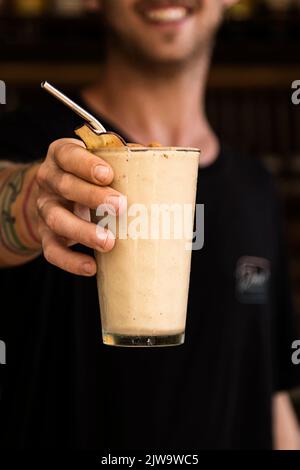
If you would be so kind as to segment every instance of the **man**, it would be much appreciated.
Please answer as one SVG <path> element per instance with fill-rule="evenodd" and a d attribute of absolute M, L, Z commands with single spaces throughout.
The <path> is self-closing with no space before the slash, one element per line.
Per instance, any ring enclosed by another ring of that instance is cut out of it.
<path fill-rule="evenodd" d="M 299 371 L 291 363 L 291 344 L 295 337 L 278 207 L 271 178 L 256 160 L 236 155 L 223 149 L 207 120 L 204 108 L 205 85 L 215 33 L 225 11 L 235 0 L 104 0 L 88 3 L 102 11 L 108 30 L 107 59 L 98 82 L 74 98 L 100 119 L 107 128 L 117 131 L 128 141 L 146 143 L 157 140 L 164 145 L 198 147 L 203 149 L 197 201 L 205 204 L 205 248 L 193 255 L 186 344 L 179 348 L 129 350 L 104 347 L 101 343 L 95 279 L 96 265 L 89 249 L 71 248 L 75 243 L 104 252 L 114 248 L 114 238 L 105 230 L 97 237 L 95 227 L 86 216 L 86 210 L 107 201 L 119 208 L 121 195 L 108 186 L 114 178 L 112 169 L 84 149 L 84 144 L 74 139 L 73 129 L 81 122 L 78 118 L 48 97 L 40 109 L 8 118 L 2 123 L 1 150 L 6 157 L 1 174 L 1 266 L 9 268 L 2 272 L 1 286 L 9 301 L 4 323 L 11 351 L 10 368 L 3 400 L 4 439 L 8 446 L 131 449 L 196 449 L 299 448 L 299 430 L 286 391 L 299 383 Z M 253 289 L 253 279 L 260 273 L 259 290 Z M 41 250 L 49 264 L 40 256 Z"/>

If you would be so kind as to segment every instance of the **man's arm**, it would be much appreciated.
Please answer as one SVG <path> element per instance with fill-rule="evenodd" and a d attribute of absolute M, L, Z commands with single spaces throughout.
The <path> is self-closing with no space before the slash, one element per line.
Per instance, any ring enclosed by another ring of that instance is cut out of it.
<path fill-rule="evenodd" d="M 0 161 L 0 267 L 5 267 L 21 265 L 33 259 L 39 255 L 41 251 L 41 244 L 39 240 L 37 228 L 37 215 L 36 204 L 38 189 L 35 178 L 39 167 L 38 163 L 26 165 L 22 164 L 15 164 L 10 162 Z"/>
<path fill-rule="evenodd" d="M 273 446 L 275 450 L 300 450 L 300 431 L 296 416 L 290 399 L 288 393 L 284 392 L 280 392 L 273 396 Z"/>
<path fill-rule="evenodd" d="M 74 139 L 61 139 L 50 144 L 45 160 L 40 163 L 26 165 L 0 161 L 0 268 L 21 265 L 39 255 L 42 251 L 47 261 L 56 266 L 74 274 L 92 276 L 96 273 L 96 262 L 92 256 L 71 250 L 71 246 L 78 243 L 101 252 L 111 251 L 115 243 L 115 235 L 108 230 L 99 227 L 83 216 L 82 211 L 95 210 L 101 204 L 112 206 L 117 215 L 121 209 L 124 197 L 109 185 L 113 180 L 113 170 L 105 161 L 87 151 L 83 143 Z"/>

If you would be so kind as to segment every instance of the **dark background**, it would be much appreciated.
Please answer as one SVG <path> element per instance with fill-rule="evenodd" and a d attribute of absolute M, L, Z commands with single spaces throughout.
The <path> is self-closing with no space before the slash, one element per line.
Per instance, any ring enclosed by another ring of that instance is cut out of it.
<path fill-rule="evenodd" d="M 300 312 L 300 106 L 291 104 L 292 82 L 300 79 L 300 0 L 265 1 L 243 0 L 231 11 L 218 37 L 209 82 L 207 108 L 210 120 L 221 139 L 233 148 L 253 154 L 255 158 L 262 158 L 276 176 L 283 196 L 294 297 L 297 308 Z M 16 110 L 22 103 L 34 103 L 41 95 L 40 82 L 46 79 L 68 92 L 94 80 L 99 72 L 99 65 L 105 53 L 103 28 L 97 15 L 88 15 L 83 11 L 81 0 L 0 0 L 0 79 L 5 81 L 7 86 L 7 106 L 0 106 L 0 113 Z M 294 397 L 300 401 L 300 397 L 295 393 Z"/>

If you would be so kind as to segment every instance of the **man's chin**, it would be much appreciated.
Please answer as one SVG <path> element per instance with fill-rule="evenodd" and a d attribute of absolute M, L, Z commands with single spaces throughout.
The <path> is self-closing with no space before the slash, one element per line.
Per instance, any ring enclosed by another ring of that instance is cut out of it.
<path fill-rule="evenodd" d="M 163 54 L 161 50 L 155 54 L 155 51 L 141 51 L 141 49 L 135 58 L 142 64 L 152 66 L 156 69 L 160 67 L 166 69 L 170 69 L 183 68 L 187 66 L 196 60 L 201 56 L 201 52 L 198 47 L 197 50 L 187 51 L 189 52 L 183 51 L 180 54 L 177 49 L 177 51 L 169 51 L 164 53 Z"/>
<path fill-rule="evenodd" d="M 163 44 L 158 41 L 154 41 L 144 42 L 145 41 L 135 42 L 131 42 L 130 47 L 131 51 L 141 58 L 156 63 L 179 63 L 187 61 L 199 51 L 199 44 L 185 43 L 180 43 L 180 41 L 174 41 L 173 44 Z"/>
<path fill-rule="evenodd" d="M 141 67 L 145 66 L 157 69 L 160 67 L 167 68 L 183 67 L 201 56 L 204 51 L 209 48 L 209 44 L 204 44 L 199 41 L 198 44 L 179 44 L 179 42 L 176 44 L 158 44 L 154 41 L 146 43 L 145 41 L 131 40 L 127 41 L 119 36 L 115 35 L 110 37 L 112 38 L 111 44 L 117 53 L 128 57 L 127 58 L 132 62 Z"/>
<path fill-rule="evenodd" d="M 158 54 L 159 55 L 142 53 L 135 57 L 137 64 L 141 67 L 147 67 L 148 69 L 152 69 L 155 74 L 158 70 L 164 71 L 180 69 L 184 68 L 190 61 L 186 56 L 178 56 L 178 54 L 171 55 L 167 54 L 166 55 Z"/>

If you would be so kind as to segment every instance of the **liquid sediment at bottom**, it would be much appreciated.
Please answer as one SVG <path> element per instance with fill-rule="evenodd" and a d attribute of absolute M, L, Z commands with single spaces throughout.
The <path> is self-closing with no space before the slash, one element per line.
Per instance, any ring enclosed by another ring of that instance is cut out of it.
<path fill-rule="evenodd" d="M 111 333 L 103 331 L 102 335 L 103 337 L 103 342 L 105 345 L 125 347 L 152 347 L 175 346 L 180 345 L 184 343 L 184 339 L 185 337 L 184 332 L 170 335 L 153 335 L 155 336 L 147 335 L 136 336 L 130 335 L 126 335 Z"/>

